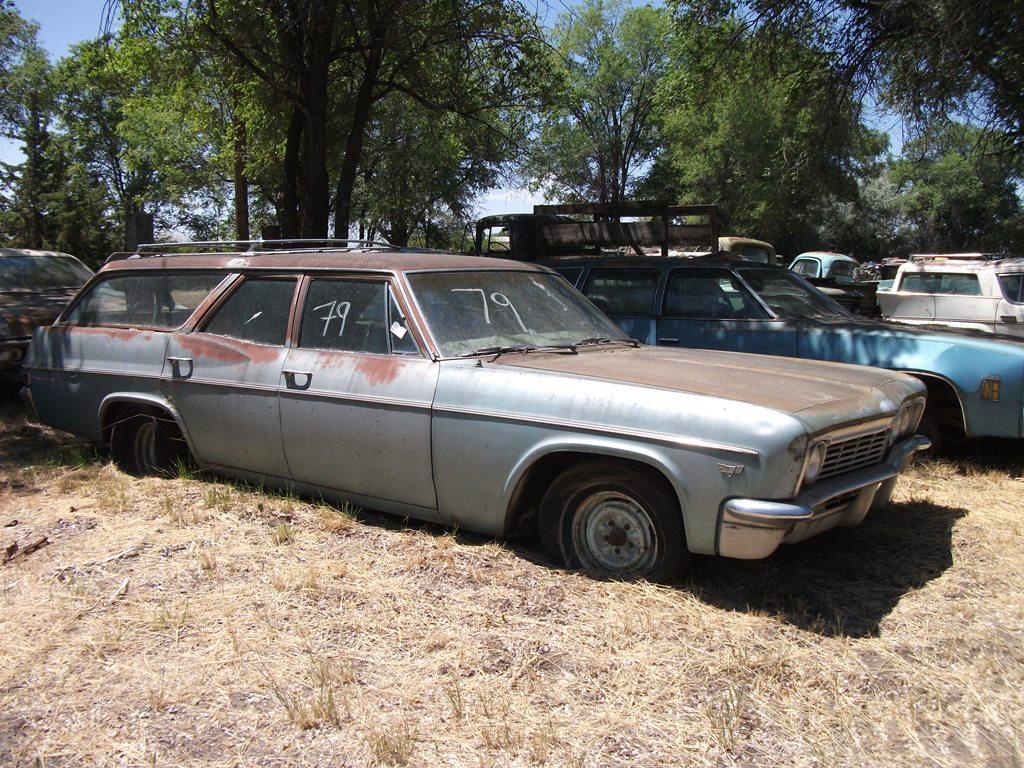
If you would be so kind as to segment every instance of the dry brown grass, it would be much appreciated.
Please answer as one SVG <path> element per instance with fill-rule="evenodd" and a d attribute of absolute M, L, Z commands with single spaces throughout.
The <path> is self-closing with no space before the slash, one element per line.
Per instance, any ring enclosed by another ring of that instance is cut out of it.
<path fill-rule="evenodd" d="M 756 563 L 701 558 L 686 581 L 673 587 L 600 582 L 549 567 L 535 550 L 346 511 L 197 478 L 131 480 L 67 438 L 27 425 L 9 404 L 0 427 L 0 519 L 2 543 L 46 534 L 52 544 L 0 570 L 0 765 L 47 766 L 413 765 L 521 766 L 744 765 L 1024 765 L 1024 490 L 1017 461 L 923 464 L 901 484 L 894 507 L 855 529 L 834 532 Z"/>

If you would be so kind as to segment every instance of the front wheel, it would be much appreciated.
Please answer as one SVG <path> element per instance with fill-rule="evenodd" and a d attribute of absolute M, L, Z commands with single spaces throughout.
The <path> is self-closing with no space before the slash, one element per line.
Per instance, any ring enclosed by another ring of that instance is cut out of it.
<path fill-rule="evenodd" d="M 674 499 L 653 472 L 610 461 L 594 461 L 569 468 L 556 478 L 541 501 L 539 518 L 542 542 L 550 556 L 567 566 L 581 569 L 598 577 L 620 579 L 671 580 L 689 559 L 681 516 Z"/>

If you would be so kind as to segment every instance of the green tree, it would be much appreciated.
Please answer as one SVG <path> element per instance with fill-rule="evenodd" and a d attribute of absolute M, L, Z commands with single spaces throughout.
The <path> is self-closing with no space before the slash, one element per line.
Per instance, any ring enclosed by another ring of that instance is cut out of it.
<path fill-rule="evenodd" d="M 853 200 L 857 195 L 857 179 L 863 167 L 884 150 L 885 139 L 863 127 L 857 102 L 836 97 L 831 87 L 830 57 L 807 40 L 791 36 L 784 43 L 778 40 L 768 56 L 757 38 L 759 32 L 747 29 L 728 9 L 712 17 L 681 4 L 676 9 L 671 72 L 659 89 L 657 105 L 665 147 L 644 190 L 649 194 L 693 202 L 711 202 L 719 204 L 728 231 L 767 239 L 787 254 L 818 244 L 813 212 L 823 199 Z"/>
<path fill-rule="evenodd" d="M 630 6 L 621 0 L 588 0 L 562 16 L 552 34 L 554 68 L 561 84 L 552 102 L 541 112 L 539 131 L 523 169 L 534 189 L 543 189 L 548 196 L 568 201 L 616 202 L 629 198 L 660 148 L 655 113 L 655 94 L 668 69 L 670 21 L 665 10 L 648 6 Z"/>
<path fill-rule="evenodd" d="M 1011 158 L 1005 155 L 985 153 L 981 142 L 987 138 L 982 130 L 955 123 L 929 129 L 926 134 L 907 145 L 901 158 L 893 163 L 890 176 L 901 192 L 903 212 L 913 223 L 915 230 L 912 244 L 915 250 L 928 251 L 974 250 L 1017 251 L 1024 249 L 1024 218 L 1020 196 L 1020 181 Z"/>
<path fill-rule="evenodd" d="M 930 0 L 926 2 L 893 2 L 877 0 L 752 0 L 742 5 L 744 21 L 763 30 L 769 43 L 796 33 L 812 35 L 832 58 L 833 81 L 861 94 L 873 93 L 895 109 L 926 126 L 955 117 L 968 117 L 991 130 L 1001 145 L 1019 161 L 1024 151 L 1024 18 L 1019 0 Z M 713 12 L 724 4 L 721 0 L 702 0 L 692 4 L 698 12 Z"/>

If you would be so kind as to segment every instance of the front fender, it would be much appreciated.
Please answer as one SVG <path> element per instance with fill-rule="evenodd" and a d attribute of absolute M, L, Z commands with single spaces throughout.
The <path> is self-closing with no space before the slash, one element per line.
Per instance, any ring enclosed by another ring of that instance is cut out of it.
<path fill-rule="evenodd" d="M 569 436 L 551 436 L 532 446 L 514 465 L 504 484 L 501 497 L 502 506 L 508 511 L 512 503 L 514 494 L 531 467 L 545 457 L 558 453 L 583 453 L 631 460 L 646 464 L 665 476 L 674 489 L 685 519 L 685 511 L 688 507 L 686 489 L 671 459 L 656 445 L 640 444 L 618 439 L 593 436 L 573 435 Z"/>

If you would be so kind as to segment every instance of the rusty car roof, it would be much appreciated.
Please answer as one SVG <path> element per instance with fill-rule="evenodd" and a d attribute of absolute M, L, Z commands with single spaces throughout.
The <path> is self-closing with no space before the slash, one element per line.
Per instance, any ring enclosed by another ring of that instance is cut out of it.
<path fill-rule="evenodd" d="M 348 270 L 390 273 L 411 272 L 425 270 L 487 270 L 548 271 L 543 267 L 519 261 L 435 251 L 392 249 L 326 249 L 317 250 L 199 253 L 159 254 L 136 256 L 108 261 L 99 272 L 154 269 L 283 270 Z"/>

